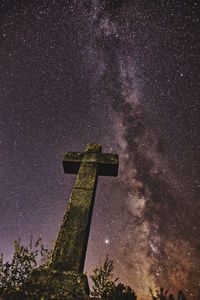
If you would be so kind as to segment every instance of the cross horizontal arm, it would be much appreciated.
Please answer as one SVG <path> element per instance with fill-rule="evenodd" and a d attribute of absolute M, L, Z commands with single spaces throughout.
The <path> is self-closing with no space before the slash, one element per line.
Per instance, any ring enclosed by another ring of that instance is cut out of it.
<path fill-rule="evenodd" d="M 75 152 L 67 152 L 65 155 L 63 162 L 64 172 L 66 173 L 77 174 L 81 163 L 85 163 L 94 165 L 94 163 L 97 167 L 97 175 L 102 176 L 117 176 L 118 172 L 118 170 L 119 158 L 117 154 L 108 153 L 93 153 L 87 152 L 83 153 Z"/>
<path fill-rule="evenodd" d="M 118 172 L 119 158 L 117 154 L 107 153 L 102 154 L 97 153 L 96 155 L 97 171 L 98 176 L 117 176 L 118 174 Z M 84 156 L 83 161 L 85 158 Z"/>
<path fill-rule="evenodd" d="M 80 165 L 82 161 L 82 159 L 84 155 L 84 153 L 76 152 L 67 152 L 65 155 L 63 162 L 64 171 L 65 173 L 76 174 L 78 173 Z"/>

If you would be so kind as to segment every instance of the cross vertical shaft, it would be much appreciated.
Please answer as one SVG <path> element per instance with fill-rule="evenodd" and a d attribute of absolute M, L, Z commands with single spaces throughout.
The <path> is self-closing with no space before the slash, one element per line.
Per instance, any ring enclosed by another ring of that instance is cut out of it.
<path fill-rule="evenodd" d="M 83 272 L 88 240 L 93 208 L 98 178 L 99 175 L 108 176 L 117 176 L 118 164 L 118 156 L 115 154 L 101 154 L 101 146 L 97 144 L 88 144 L 84 153 L 71 152 L 66 154 L 63 163 L 64 169 L 66 173 L 78 173 L 67 208 L 53 252 L 51 265 L 52 269 L 67 271 L 74 271 L 79 273 Z"/>
<path fill-rule="evenodd" d="M 75 271 L 80 273 L 83 272 L 84 264 L 84 260 L 86 253 L 87 241 L 88 239 L 94 200 L 96 190 L 97 178 L 96 172 L 97 174 L 96 166 L 91 166 L 83 163 L 80 167 L 70 199 L 64 219 L 60 229 L 54 252 L 53 259 L 52 268 L 57 269 Z"/>

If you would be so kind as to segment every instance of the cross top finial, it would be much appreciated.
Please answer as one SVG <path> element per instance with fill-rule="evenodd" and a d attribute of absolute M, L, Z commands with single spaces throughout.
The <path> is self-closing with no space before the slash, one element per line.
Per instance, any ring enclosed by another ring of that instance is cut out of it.
<path fill-rule="evenodd" d="M 96 153 L 101 153 L 102 149 L 101 145 L 100 144 L 92 143 L 88 143 L 85 148 L 85 152 Z"/>

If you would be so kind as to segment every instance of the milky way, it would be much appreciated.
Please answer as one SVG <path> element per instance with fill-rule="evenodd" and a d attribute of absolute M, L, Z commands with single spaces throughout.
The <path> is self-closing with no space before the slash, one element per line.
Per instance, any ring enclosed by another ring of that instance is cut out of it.
<path fill-rule="evenodd" d="M 19 235 L 26 244 L 32 234 L 36 237 L 41 236 L 48 245 L 56 237 L 75 176 L 63 174 L 61 162 L 65 150 L 82 151 L 87 142 L 100 142 L 106 152 L 117 152 L 120 157 L 119 178 L 100 178 L 97 192 L 85 269 L 89 274 L 99 260 L 107 254 L 114 260 L 116 273 L 120 280 L 134 288 L 144 300 L 150 287 L 155 289 L 161 285 L 173 292 L 184 288 L 189 299 L 196 300 L 200 295 L 200 261 L 199 146 L 199 48 L 198 31 L 200 10 L 196 1 L 159 1 L 78 1 L 29 1 L 5 1 L 0 4 L 1 18 L 0 70 L 1 122 L 1 198 L 0 249 L 9 258 L 12 252 L 12 243 Z"/>

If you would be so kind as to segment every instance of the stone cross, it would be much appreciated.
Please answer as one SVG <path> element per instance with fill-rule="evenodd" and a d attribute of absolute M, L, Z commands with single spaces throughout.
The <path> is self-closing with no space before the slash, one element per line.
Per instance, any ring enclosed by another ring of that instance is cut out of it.
<path fill-rule="evenodd" d="M 98 176 L 117 176 L 118 172 L 118 164 L 119 160 L 117 154 L 103 154 L 101 151 L 101 145 L 97 144 L 87 144 L 84 153 L 74 152 L 70 152 L 66 153 L 63 161 L 64 173 L 78 174 L 73 189 L 60 230 L 52 256 L 51 268 L 55 270 L 70 271 L 81 273 L 83 272 L 88 240 L 96 189 Z"/>

